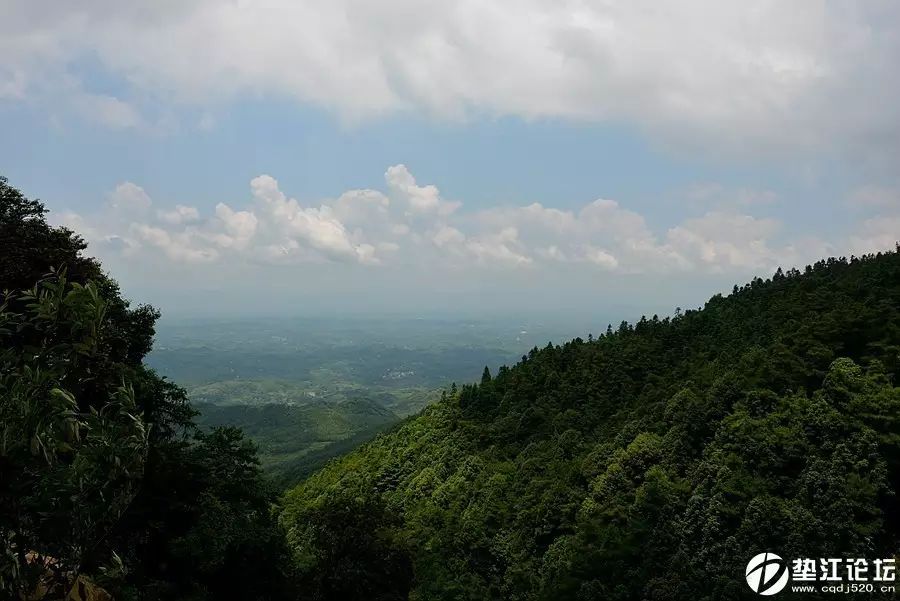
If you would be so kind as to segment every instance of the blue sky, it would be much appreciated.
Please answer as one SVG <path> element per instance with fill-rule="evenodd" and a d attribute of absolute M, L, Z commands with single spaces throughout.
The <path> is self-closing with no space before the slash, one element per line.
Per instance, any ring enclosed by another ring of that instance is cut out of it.
<path fill-rule="evenodd" d="M 80 230 L 129 294 L 176 314 L 316 313 L 575 313 L 634 319 L 639 313 L 695 304 L 738 281 L 819 258 L 891 248 L 900 234 L 900 122 L 897 105 L 900 8 L 889 2 L 760 3 L 748 8 L 698 1 L 667 4 L 561 2 L 415 3 L 404 0 L 311 2 L 112 3 L 96 0 L 65 7 L 41 0 L 12 3 L 0 30 L 0 125 L 8 142 L 0 147 L 0 170 L 14 185 L 46 202 L 53 221 Z"/>

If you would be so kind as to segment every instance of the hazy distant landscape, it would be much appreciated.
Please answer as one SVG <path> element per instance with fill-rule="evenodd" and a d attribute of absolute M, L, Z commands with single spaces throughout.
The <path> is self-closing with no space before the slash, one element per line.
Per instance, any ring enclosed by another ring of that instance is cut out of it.
<path fill-rule="evenodd" d="M 588 334 L 585 326 L 549 322 L 379 318 L 284 318 L 254 319 L 162 319 L 147 364 L 185 388 L 194 407 L 201 412 L 196 421 L 203 427 L 238 426 L 258 445 L 262 466 L 281 482 L 292 484 L 328 460 L 352 448 L 440 398 L 441 391 L 455 382 L 461 384 L 478 380 L 485 366 L 512 365 L 533 347 Z"/>

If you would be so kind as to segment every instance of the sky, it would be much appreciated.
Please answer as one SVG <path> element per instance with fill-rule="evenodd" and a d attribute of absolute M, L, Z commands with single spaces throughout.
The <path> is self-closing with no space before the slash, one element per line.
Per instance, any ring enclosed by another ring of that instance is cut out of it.
<path fill-rule="evenodd" d="M 593 316 L 613 322 L 697 305 L 737 283 L 823 258 L 893 249 L 900 231 L 900 3 L 883 0 L 726 3 L 712 0 L 634 1 L 224 0 L 122 2 L 111 0 L 0 0 L 0 175 L 50 208 L 49 221 L 77 230 L 131 298 L 179 316 L 326 315 Z"/>

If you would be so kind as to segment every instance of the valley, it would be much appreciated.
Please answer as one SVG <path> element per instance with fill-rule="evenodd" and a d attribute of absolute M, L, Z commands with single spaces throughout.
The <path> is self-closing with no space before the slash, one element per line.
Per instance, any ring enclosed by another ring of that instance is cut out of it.
<path fill-rule="evenodd" d="M 482 321 L 453 319 L 355 318 L 284 318 L 237 320 L 161 319 L 153 351 L 148 355 L 146 364 L 184 387 L 194 408 L 200 412 L 195 421 L 202 428 L 238 426 L 258 447 L 262 467 L 280 487 L 291 486 L 335 457 L 376 436 L 439 399 L 442 391 L 454 384 L 476 380 L 486 365 L 512 364 L 532 347 L 568 336 L 580 326 L 522 320 Z"/>

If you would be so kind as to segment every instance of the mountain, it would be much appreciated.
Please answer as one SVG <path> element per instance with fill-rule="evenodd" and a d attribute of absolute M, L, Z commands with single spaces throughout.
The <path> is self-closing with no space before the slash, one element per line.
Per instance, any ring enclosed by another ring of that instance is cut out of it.
<path fill-rule="evenodd" d="M 597 338 L 535 348 L 513 366 L 485 372 L 479 383 L 451 389 L 441 401 L 319 471 L 285 495 L 281 517 L 306 595 L 314 599 L 738 599 L 750 594 L 743 576 L 749 558 L 769 550 L 787 558 L 892 558 L 900 542 L 900 511 L 896 494 L 900 480 L 900 392 L 894 385 L 900 365 L 900 253 L 892 253 L 829 260 L 735 288 L 729 296 L 715 295 L 702 308 L 621 324 Z"/>

